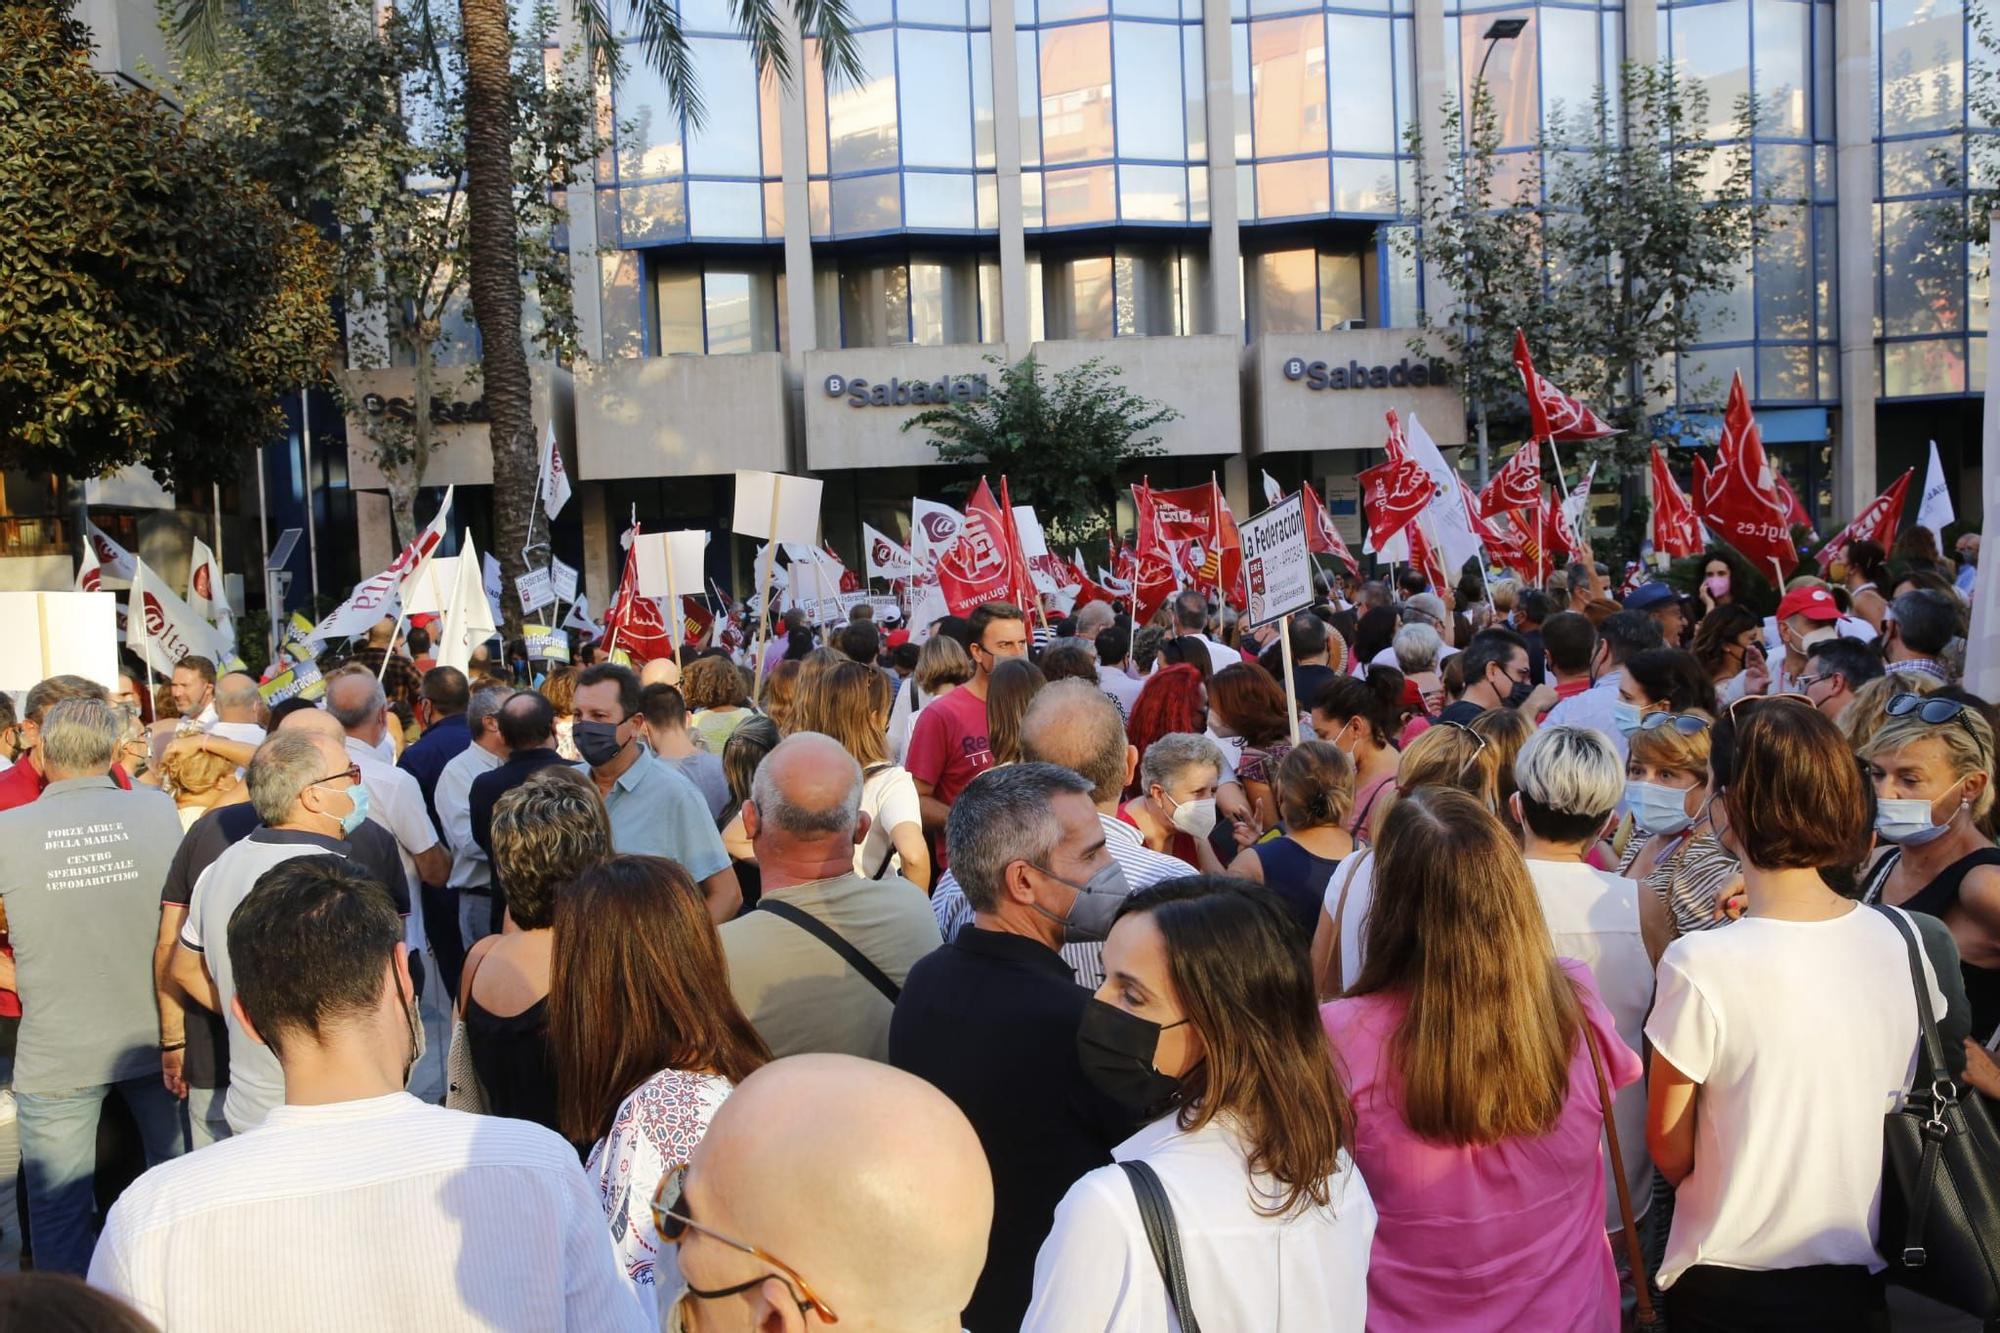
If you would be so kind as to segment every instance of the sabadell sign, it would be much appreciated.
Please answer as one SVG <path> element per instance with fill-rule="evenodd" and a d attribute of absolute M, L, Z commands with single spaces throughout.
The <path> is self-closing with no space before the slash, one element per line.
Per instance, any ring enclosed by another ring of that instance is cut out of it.
<path fill-rule="evenodd" d="M 845 397 L 850 407 L 904 407 L 914 405 L 933 405 L 984 400 L 990 392 L 986 374 L 945 377 L 932 381 L 918 380 L 906 381 L 893 377 L 886 381 L 871 381 L 863 378 L 829 374 L 824 381 L 824 390 L 829 398 Z"/>
<path fill-rule="evenodd" d="M 1294 356 L 1284 361 L 1282 369 L 1286 380 L 1302 381 L 1309 390 L 1382 389 L 1391 388 L 1441 386 L 1447 383 L 1447 367 L 1439 360 L 1413 362 L 1406 357 L 1391 365 L 1365 365 L 1355 360 L 1341 365 Z"/>

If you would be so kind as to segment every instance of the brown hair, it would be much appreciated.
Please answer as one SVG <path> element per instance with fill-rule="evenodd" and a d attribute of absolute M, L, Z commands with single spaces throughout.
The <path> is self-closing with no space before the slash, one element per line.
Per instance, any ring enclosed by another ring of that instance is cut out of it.
<path fill-rule="evenodd" d="M 1691 733 L 1685 733 L 1673 726 L 1660 726 L 1633 732 L 1628 741 L 1628 759 L 1648 766 L 1686 772 L 1705 782 L 1707 777 L 1712 727 L 1705 727 Z M 1700 710 L 1690 710 L 1685 716 L 1714 719 Z"/>
<path fill-rule="evenodd" d="M 76 1277 L 50 1272 L 18 1272 L 0 1279 L 0 1329 L 34 1330 L 38 1333 L 158 1333 L 155 1324 L 119 1297 L 92 1287 Z"/>
<path fill-rule="evenodd" d="M 500 797 L 492 811 L 490 835 L 493 874 L 512 921 L 524 931 L 549 927 L 554 918 L 558 888 L 583 870 L 610 856 L 612 843 L 606 806 L 591 781 L 567 766 L 546 767 Z"/>
<path fill-rule="evenodd" d="M 1355 792 L 1355 768 L 1347 754 L 1329 741 L 1308 740 L 1291 749 L 1278 766 L 1275 786 L 1279 812 L 1289 833 L 1308 828 L 1334 826 L 1343 823 L 1351 811 Z"/>
<path fill-rule="evenodd" d="M 699 657 L 686 665 L 683 672 L 682 689 L 688 707 L 692 710 L 742 707 L 750 702 L 739 669 L 725 656 Z"/>
<path fill-rule="evenodd" d="M 1204 1058 L 1182 1078 L 1178 1126 L 1191 1132 L 1226 1114 L 1241 1127 L 1251 1171 L 1274 1179 L 1278 1192 L 1253 1194 L 1253 1207 L 1266 1216 L 1285 1216 L 1332 1200 L 1327 1183 L 1354 1142 L 1354 1112 L 1330 1058 L 1308 961 L 1291 914 L 1271 891 L 1223 876 L 1190 876 L 1169 879 L 1129 896 L 1118 917 L 1147 912 L 1164 939 L 1175 999 L 1202 1039 Z"/>
<path fill-rule="evenodd" d="M 795 700 L 801 668 L 798 660 L 786 660 L 778 663 L 767 672 L 763 684 L 761 706 L 765 714 L 782 730 Z"/>
<path fill-rule="evenodd" d="M 916 682 L 925 695 L 936 695 L 944 685 L 962 685 L 973 677 L 975 668 L 966 650 L 957 640 L 946 634 L 933 634 L 923 643 L 913 675 Z"/>
<path fill-rule="evenodd" d="M 1524 713 L 1514 708 L 1498 708 L 1485 711 L 1471 723 L 1472 729 L 1487 741 L 1486 753 L 1492 757 L 1495 779 L 1495 810 L 1510 830 L 1518 835 L 1520 831 L 1512 816 L 1510 798 L 1519 790 L 1514 774 L 1514 763 L 1522 748 L 1535 733 L 1535 723 Z"/>
<path fill-rule="evenodd" d="M 1395 885 L 1395 892 L 1377 898 L 1368 915 L 1364 966 L 1348 995 L 1388 993 L 1407 997 L 1407 1008 L 1393 1040 L 1392 1063 L 1403 1072 L 1402 1114 L 1412 1132 L 1435 1141 L 1470 1146 L 1544 1134 L 1556 1123 L 1570 1091 L 1569 1067 L 1584 1016 L 1574 988 L 1556 960 L 1547 925 L 1520 851 L 1496 815 L 1462 791 L 1431 787 L 1400 793 L 1375 840 L 1376 883 Z"/>
<path fill-rule="evenodd" d="M 1208 685 L 1208 703 L 1248 745 L 1261 749 L 1285 740 L 1290 733 L 1286 693 L 1262 667 L 1245 662 L 1229 666 L 1214 675 Z"/>
<path fill-rule="evenodd" d="M 556 912 L 548 1006 L 548 1035 L 557 1081 L 558 1126 L 575 1144 L 595 1143 L 609 1132 L 620 1103 L 632 1090 L 661 1070 L 718 1074 L 738 1084 L 772 1056 L 734 999 L 719 938 L 695 882 L 678 863 L 658 856 L 614 856 L 583 872 L 561 896 Z"/>
<path fill-rule="evenodd" d="M 884 672 L 855 660 L 832 665 L 800 690 L 786 718 L 785 733 L 819 732 L 838 741 L 863 769 L 887 762 L 886 725 L 893 694 Z"/>
<path fill-rule="evenodd" d="M 1920 672 L 1898 671 L 1892 667 L 1885 675 L 1862 685 L 1854 690 L 1854 696 L 1842 712 L 1838 723 L 1850 745 L 1859 753 L 1865 752 L 1873 737 L 1887 719 L 1886 709 L 1889 699 L 1900 692 L 1927 695 L 1936 691 L 1941 686 L 1935 678 Z"/>
<path fill-rule="evenodd" d="M 1746 864 L 1767 870 L 1856 865 L 1865 858 L 1869 833 L 1869 802 L 1860 765 L 1840 730 L 1811 704 L 1783 699 L 1766 701 L 1737 715 L 1726 715 L 1716 724 L 1711 759 L 1730 833 Z"/>
<path fill-rule="evenodd" d="M 1027 658 L 1004 658 L 996 663 L 988 679 L 986 706 L 989 743 L 995 765 L 1021 761 L 1020 732 L 1030 703 L 1047 682 L 1041 669 Z"/>
<path fill-rule="evenodd" d="M 550 668 L 539 690 L 542 696 L 546 698 L 559 716 L 573 716 L 576 711 L 574 699 L 578 682 L 576 669 L 568 665 L 555 665 Z"/>

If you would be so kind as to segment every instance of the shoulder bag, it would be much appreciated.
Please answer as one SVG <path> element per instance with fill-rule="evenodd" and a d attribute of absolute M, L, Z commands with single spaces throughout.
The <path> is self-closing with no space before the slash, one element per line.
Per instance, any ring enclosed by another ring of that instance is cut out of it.
<path fill-rule="evenodd" d="M 899 999 L 900 987 L 856 947 L 819 918 L 789 903 L 765 897 L 760 899 L 756 909 L 769 912 L 807 932 L 831 949 L 893 1004 Z"/>
<path fill-rule="evenodd" d="M 1885 1116 L 1882 1192 L 1878 1248 L 1887 1263 L 1889 1280 L 1986 1321 L 2000 1320 L 2000 1140 L 1976 1095 L 1962 1100 L 1948 1066 L 1930 998 L 1918 936 L 1900 911 L 1875 904 L 1905 939 L 1921 1029 L 1916 1078 L 1903 1103 Z"/>
<path fill-rule="evenodd" d="M 1177 1225 L 1171 1203 L 1156 1172 L 1143 1160 L 1131 1160 L 1118 1163 L 1133 1187 L 1141 1218 L 1156 1265 L 1165 1285 L 1167 1300 L 1182 1333 L 1200 1333 L 1192 1307 Z"/>
<path fill-rule="evenodd" d="M 464 1013 L 471 992 L 473 977 L 485 954 L 483 950 L 478 958 L 470 961 L 462 977 L 459 1003 L 454 1012 L 452 1028 L 446 1056 L 447 1091 L 444 1103 L 447 1108 L 482 1115 L 490 1113 L 489 1104 L 472 1059 Z"/>
<path fill-rule="evenodd" d="M 1345 993 L 1344 972 L 1340 949 L 1343 930 L 1344 910 L 1353 881 L 1364 859 L 1373 859 L 1363 854 L 1368 849 L 1358 849 L 1346 859 L 1347 872 L 1342 881 L 1332 916 L 1331 949 L 1328 965 L 1329 992 L 1334 999 Z"/>
<path fill-rule="evenodd" d="M 1591 1056 L 1598 1090 L 1623 1235 L 1637 1306 L 1636 1326 L 1644 1330 L 1664 1327 L 1652 1300 L 1651 1285 L 1637 1231 L 1613 1110 L 1613 1099 L 1596 1034 L 1586 1017 L 1582 1021 L 1584 1039 Z"/>

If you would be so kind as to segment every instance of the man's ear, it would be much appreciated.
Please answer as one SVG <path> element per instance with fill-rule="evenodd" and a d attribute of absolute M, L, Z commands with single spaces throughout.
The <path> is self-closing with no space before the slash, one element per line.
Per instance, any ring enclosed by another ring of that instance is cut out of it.
<path fill-rule="evenodd" d="M 856 828 L 853 837 L 853 842 L 857 847 L 864 842 L 871 826 L 872 822 L 869 814 L 865 810 L 858 812 Z"/>
<path fill-rule="evenodd" d="M 411 973 L 407 942 L 399 941 L 395 948 L 392 964 L 392 979 L 397 989 L 399 997 L 413 1006 L 418 1002 Z"/>
<path fill-rule="evenodd" d="M 1128 744 L 1125 748 L 1123 778 L 1121 785 L 1121 790 L 1130 786 L 1133 776 L 1137 770 L 1140 759 L 1139 749 L 1135 746 Z"/>
<path fill-rule="evenodd" d="M 746 839 L 754 842 L 761 828 L 761 817 L 754 801 L 747 798 L 740 807 L 740 814 Z"/>
<path fill-rule="evenodd" d="M 229 1002 L 230 1009 L 247 1035 L 260 1044 L 269 1045 L 265 1038 L 260 1034 L 241 1002 L 240 995 L 232 994 Z"/>

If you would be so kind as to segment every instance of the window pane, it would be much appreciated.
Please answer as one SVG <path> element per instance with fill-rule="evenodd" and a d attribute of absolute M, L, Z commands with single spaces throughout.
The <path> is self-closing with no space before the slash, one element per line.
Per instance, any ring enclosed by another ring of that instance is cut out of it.
<path fill-rule="evenodd" d="M 898 178 L 894 173 L 841 179 L 832 182 L 831 201 L 833 232 L 838 236 L 893 229 L 900 225 L 901 212 L 898 191 Z"/>
<path fill-rule="evenodd" d="M 1334 186 L 1333 212 L 1346 214 L 1393 214 L 1397 213 L 1395 164 L 1392 160 L 1335 158 L 1332 165 Z"/>
<path fill-rule="evenodd" d="M 946 25 L 963 29 L 967 21 L 965 0 L 895 0 L 898 22 Z"/>
<path fill-rule="evenodd" d="M 1757 336 L 1764 339 L 1809 340 L 1813 333 L 1812 283 L 1809 264 L 1810 248 L 1805 206 L 1772 208 L 1769 218 L 1770 229 L 1757 243 L 1755 273 L 1758 320 Z"/>
<path fill-rule="evenodd" d="M 1963 327 L 1963 247 L 1939 247 L 1923 203 L 1893 204 L 1880 205 L 1882 244 L 1882 329 L 1890 336 L 1962 331 Z"/>
<path fill-rule="evenodd" d="M 970 257 L 947 260 L 914 261 L 909 265 L 911 322 L 914 342 L 926 345 L 969 343 L 979 340 L 979 280 L 977 263 Z"/>
<path fill-rule="evenodd" d="M 972 176 L 968 175 L 911 172 L 904 175 L 904 227 L 911 229 L 971 230 L 975 220 Z"/>
<path fill-rule="evenodd" d="M 1258 334 L 1263 335 L 1314 331 L 1318 326 L 1319 302 L 1317 290 L 1318 257 L 1313 250 L 1292 250 L 1256 256 Z"/>
<path fill-rule="evenodd" d="M 1126 222 L 1148 221 L 1152 222 L 1183 223 L 1187 221 L 1187 169 L 1182 167 L 1120 166 L 1121 218 Z"/>
<path fill-rule="evenodd" d="M 1537 11 L 1542 30 L 1539 40 L 1542 61 L 1541 96 L 1543 121 L 1555 138 L 1568 143 L 1589 142 L 1595 135 L 1590 123 L 1592 97 L 1600 79 L 1598 64 L 1598 15 L 1595 11 L 1575 10 L 1544 6 Z"/>
<path fill-rule="evenodd" d="M 1239 163 L 1247 163 L 1253 158 L 1253 127 L 1250 64 L 1250 41 L 1248 23 L 1232 23 L 1231 30 L 1232 89 L 1236 156 Z M 1239 171 L 1238 176 L 1241 180 L 1247 173 Z"/>
<path fill-rule="evenodd" d="M 1049 164 L 1111 158 L 1113 151 L 1109 23 L 1092 23 L 1041 32 L 1041 112 L 1044 158 Z"/>
<path fill-rule="evenodd" d="M 1115 332 L 1119 336 L 1163 336 L 1181 333 L 1179 271 L 1174 251 L 1163 247 L 1121 249 L 1114 258 L 1114 278 L 1116 286 Z"/>
<path fill-rule="evenodd" d="M 1483 13 L 1461 17 L 1458 27 L 1466 101 L 1470 101 L 1475 78 L 1484 61 L 1486 82 L 1493 101 L 1501 145 L 1521 145 L 1534 141 L 1539 125 L 1539 89 L 1536 75 L 1540 34 L 1534 22 L 1535 11 L 1512 11 L 1507 14 Z M 1531 20 L 1525 30 L 1515 38 L 1492 44 L 1491 57 L 1483 36 L 1496 18 L 1510 16 Z"/>
<path fill-rule="evenodd" d="M 839 277 L 843 347 L 877 347 L 903 344 L 909 342 L 909 276 L 904 264 L 842 267 Z"/>
<path fill-rule="evenodd" d="M 1325 150 L 1327 142 L 1326 28 L 1318 14 L 1296 18 L 1257 20 L 1251 26 L 1251 82 L 1257 156 L 1261 158 Z"/>
<path fill-rule="evenodd" d="M 1807 74 L 1808 23 L 1810 12 L 1807 5 L 1785 0 L 1756 0 L 1754 13 L 1756 61 L 1755 88 L 1763 118 L 1759 133 L 1790 137 L 1803 137 L 1807 134 L 1809 81 Z"/>
<path fill-rule="evenodd" d="M 995 135 L 995 101 L 992 80 L 992 41 L 990 33 L 976 32 L 970 36 L 970 61 L 975 165 L 990 169 L 996 165 Z"/>
<path fill-rule="evenodd" d="M 998 217 L 997 178 L 993 172 L 982 172 L 975 177 L 975 226 L 982 231 L 998 230 Z"/>
<path fill-rule="evenodd" d="M 1965 13 L 1960 5 L 1948 0 L 1882 0 L 1880 65 L 1882 85 L 1882 129 L 1884 133 L 1953 128 L 1962 114 Z"/>
<path fill-rule="evenodd" d="M 1361 257 L 1357 254 L 1323 254 L 1318 255 L 1319 301 L 1319 328 L 1336 329 L 1345 321 L 1365 319 L 1365 311 Z"/>
<path fill-rule="evenodd" d="M 646 179 L 680 174 L 684 169 L 680 118 L 673 110 L 662 81 L 643 60 L 629 60 L 626 75 L 615 91 L 615 114 L 617 125 L 617 170 L 621 180 Z"/>
<path fill-rule="evenodd" d="M 902 139 L 902 160 L 906 166 L 971 167 L 973 154 L 970 85 L 966 39 L 962 34 L 924 30 L 903 30 L 898 34 Z"/>
<path fill-rule="evenodd" d="M 1105 0 L 1039 0 L 1038 11 L 1038 22 L 1053 23 L 1068 19 L 1104 14 L 1107 8 Z"/>
<path fill-rule="evenodd" d="M 704 237 L 762 239 L 764 202 L 762 186 L 756 183 L 693 181 L 688 186 L 690 225 L 691 234 Z"/>
<path fill-rule="evenodd" d="M 1683 76 L 1694 79 L 1704 87 L 1708 99 L 1706 127 L 1693 127 L 1693 131 L 1715 138 L 1731 138 L 1735 132 L 1736 98 L 1746 90 L 1749 65 L 1748 11 L 1744 0 L 1726 0 L 1722 3 L 1695 6 L 1671 10 L 1674 62 Z"/>
<path fill-rule="evenodd" d="M 709 354 L 737 354 L 768 349 L 762 344 L 770 335 L 771 314 L 768 298 L 760 302 L 760 284 L 748 272 L 722 272 L 710 270 L 705 276 L 702 288 Z"/>
<path fill-rule="evenodd" d="M 893 31 L 881 30 L 855 34 L 855 42 L 866 77 L 859 85 L 839 84 L 828 91 L 832 170 L 835 174 L 894 164 L 897 160 L 898 138 Z"/>
<path fill-rule="evenodd" d="M 700 71 L 700 92 L 706 115 L 700 128 L 690 128 L 688 152 L 689 171 L 704 174 L 754 176 L 762 174 L 757 78 L 748 42 L 710 38 L 690 38 L 689 43 L 696 68 Z"/>
<path fill-rule="evenodd" d="M 1330 208 L 1328 163 L 1323 157 L 1263 164 L 1255 168 L 1256 181 L 1257 217 L 1263 219 L 1327 213 Z"/>
<path fill-rule="evenodd" d="M 1342 14 L 1327 15 L 1327 50 L 1339 53 L 1340 74 L 1333 82 L 1331 113 L 1332 146 L 1337 150 L 1391 153 L 1397 149 L 1395 118 L 1395 74 L 1389 21 Z"/>
<path fill-rule="evenodd" d="M 1965 345 L 1961 339 L 1887 343 L 1883 346 L 1885 396 L 1895 397 L 1964 392 L 1966 386 Z"/>
<path fill-rule="evenodd" d="M 1114 221 L 1114 169 L 1108 165 L 1051 172 L 1045 173 L 1043 207 L 1045 227 L 1058 227 Z"/>
<path fill-rule="evenodd" d="M 618 191 L 620 223 L 617 233 L 619 244 L 627 246 L 643 243 L 683 239 L 687 236 L 688 219 L 684 184 L 678 180 L 665 183 L 624 188 Z"/>
<path fill-rule="evenodd" d="M 664 269 L 658 275 L 656 286 L 658 317 L 657 347 L 660 355 L 699 355 L 705 352 L 702 311 L 702 274 L 697 270 Z"/>
<path fill-rule="evenodd" d="M 1814 397 L 1814 365 L 1811 348 L 1804 346 L 1761 347 L 1758 356 L 1757 398 L 1768 400 L 1808 400 Z"/>
<path fill-rule="evenodd" d="M 1031 30 L 1016 31 L 1017 89 L 1020 118 L 1021 156 L 1023 165 L 1032 166 L 1041 163 L 1041 136 L 1037 33 Z"/>
<path fill-rule="evenodd" d="M 1192 161 L 1205 161 L 1207 154 L 1207 138 L 1205 84 L 1205 58 L 1202 29 L 1197 25 L 1186 25 L 1181 28 L 1184 104 L 1188 158 Z"/>
<path fill-rule="evenodd" d="M 1184 111 L 1181 97 L 1180 28 L 1158 23 L 1119 22 L 1113 25 L 1114 78 L 1118 156 L 1125 160 L 1140 159 L 1185 160 Z"/>
<path fill-rule="evenodd" d="M 1758 187 L 1767 199 L 1804 201 L 1808 196 L 1812 149 L 1805 145 L 1760 143 L 1756 149 Z"/>
<path fill-rule="evenodd" d="M 1112 259 L 1107 257 L 1076 260 L 1070 267 L 1070 284 L 1069 337 L 1077 339 L 1107 339 L 1114 336 Z"/>
<path fill-rule="evenodd" d="M 1407 243 L 1413 240 L 1412 228 L 1384 228 L 1379 246 L 1379 262 L 1384 271 L 1387 290 L 1387 309 L 1381 318 L 1386 327 L 1413 327 L 1417 321 L 1418 283 L 1417 262 Z"/>

